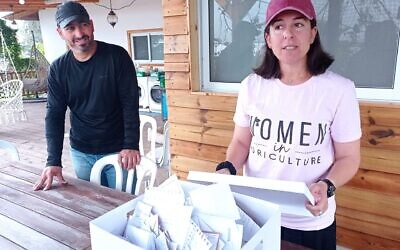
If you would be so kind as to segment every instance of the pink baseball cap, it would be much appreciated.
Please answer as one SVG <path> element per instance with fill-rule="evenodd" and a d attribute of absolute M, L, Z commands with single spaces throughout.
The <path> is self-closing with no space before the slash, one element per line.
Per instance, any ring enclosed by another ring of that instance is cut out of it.
<path fill-rule="evenodd" d="M 284 11 L 289 10 L 293 10 L 298 12 L 302 14 L 306 17 L 311 20 L 316 19 L 316 14 L 312 3 L 311 0 L 271 0 L 268 6 L 266 16 L 266 25 L 269 25 L 272 20 L 279 14 Z"/>

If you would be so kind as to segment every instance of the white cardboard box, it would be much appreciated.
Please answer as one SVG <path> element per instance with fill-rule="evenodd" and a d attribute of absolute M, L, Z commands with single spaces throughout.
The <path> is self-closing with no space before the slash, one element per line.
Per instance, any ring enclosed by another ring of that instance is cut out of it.
<path fill-rule="evenodd" d="M 305 216 L 314 216 L 305 208 L 305 203 L 309 202 L 314 205 L 314 198 L 305 183 L 301 182 L 288 181 L 265 179 L 261 178 L 230 175 L 193 171 L 190 171 L 187 178 L 190 181 L 203 184 L 218 183 L 228 183 L 232 191 L 238 193 L 271 202 L 279 205 L 282 214 L 287 214 Z"/>
<path fill-rule="evenodd" d="M 281 228 L 280 218 L 281 214 L 278 205 L 251 197 L 234 193 L 235 200 L 238 206 L 250 216 L 261 228 L 242 248 L 243 250 L 264 249 L 271 249 L 273 250 L 280 249 L 281 240 L 280 233 Z M 138 197 L 118 207 L 95 219 L 90 222 L 91 246 L 93 250 L 103 250 L 116 249 L 120 250 L 129 249 L 141 249 L 120 237 L 123 233 L 127 220 L 127 213 L 133 209 L 141 197 Z M 200 185 L 188 182 L 181 182 L 184 191 L 186 192 Z"/>

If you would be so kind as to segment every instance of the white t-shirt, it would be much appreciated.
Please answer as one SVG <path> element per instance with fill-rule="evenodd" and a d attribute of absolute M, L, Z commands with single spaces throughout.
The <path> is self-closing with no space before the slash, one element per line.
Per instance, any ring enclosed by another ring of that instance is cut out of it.
<path fill-rule="evenodd" d="M 304 83 L 292 86 L 284 84 L 278 79 L 265 79 L 255 74 L 250 75 L 242 81 L 241 89 L 239 93 L 236 110 L 234 117 L 235 124 L 242 127 L 250 127 L 252 139 L 248 158 L 244 166 L 244 175 L 264 178 L 284 180 L 301 181 L 309 185 L 324 177 L 334 161 L 334 154 L 333 141 L 340 142 L 350 142 L 359 139 L 361 135 L 359 108 L 355 93 L 355 87 L 353 82 L 332 72 L 327 71 L 323 74 L 312 77 Z M 329 209 L 320 217 L 301 217 L 282 214 L 282 226 L 294 229 L 305 230 L 319 230 L 325 228 L 333 223 L 336 207 L 334 196 L 328 199 Z"/>

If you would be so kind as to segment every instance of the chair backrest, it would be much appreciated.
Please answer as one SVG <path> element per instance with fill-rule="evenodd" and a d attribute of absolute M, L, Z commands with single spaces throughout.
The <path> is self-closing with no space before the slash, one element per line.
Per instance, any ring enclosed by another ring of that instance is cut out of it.
<path fill-rule="evenodd" d="M 144 156 L 143 157 L 142 155 L 140 164 L 136 166 L 136 171 L 137 179 L 135 189 L 135 195 L 139 195 L 140 193 L 143 181 L 144 181 L 144 188 L 145 190 L 154 186 L 156 176 L 157 172 L 157 166 L 154 160 Z M 128 174 L 127 185 L 127 190 L 132 190 L 133 178 L 133 174 L 131 175 Z"/>
<path fill-rule="evenodd" d="M 4 140 L 0 140 L 0 149 L 4 149 L 5 150 L 11 155 L 11 159 L 14 161 L 19 161 L 20 159 L 19 154 L 17 149 L 13 144 L 9 142 Z"/>
<path fill-rule="evenodd" d="M 147 156 L 154 161 L 156 161 L 156 152 L 155 154 L 156 147 L 157 127 L 157 123 L 155 118 L 147 115 L 140 114 L 140 137 L 139 148 L 141 155 L 143 155 Z M 149 150 L 147 154 L 144 150 L 145 139 L 144 141 L 145 138 L 149 143 L 150 141 L 150 148 Z"/>
<path fill-rule="evenodd" d="M 156 161 L 158 166 L 161 167 L 169 167 L 170 163 L 170 150 L 169 131 L 169 124 L 167 120 L 164 125 L 163 140 L 163 145 L 161 148 L 157 148 L 156 151 Z"/>
<path fill-rule="evenodd" d="M 134 169 L 128 171 L 126 186 L 125 190 L 122 190 L 123 184 L 123 171 L 118 162 L 118 154 L 113 154 L 103 157 L 97 161 L 92 168 L 90 177 L 90 181 L 101 185 L 101 173 L 105 166 L 109 165 L 113 165 L 115 169 L 116 175 L 116 182 L 115 189 L 129 193 L 131 193 L 132 188 L 134 180 Z M 157 170 L 156 163 L 151 159 L 142 155 L 140 164 L 136 166 L 136 171 L 137 179 L 135 187 L 135 195 L 139 195 L 140 191 L 141 184 L 145 178 L 149 178 L 149 182 L 145 182 L 145 189 L 150 188 L 154 186 Z"/>
<path fill-rule="evenodd" d="M 13 123 L 17 121 L 22 121 L 26 120 L 26 114 L 23 109 L 23 105 L 22 96 L 23 84 L 21 80 L 15 79 L 7 81 L 3 83 L 0 77 L 0 91 L 1 95 L 0 102 L 0 125 L 7 125 Z"/>
<path fill-rule="evenodd" d="M 112 154 L 103 157 L 96 161 L 92 168 L 90 176 L 90 182 L 92 182 L 96 183 L 100 185 L 101 183 L 101 178 L 102 170 L 108 165 L 112 165 L 115 169 L 116 174 L 116 178 L 115 189 L 122 191 L 123 179 L 123 174 L 122 169 L 119 164 L 118 161 L 118 154 Z M 130 174 L 128 171 L 128 175 Z M 132 172 L 133 174 L 133 169 Z"/>

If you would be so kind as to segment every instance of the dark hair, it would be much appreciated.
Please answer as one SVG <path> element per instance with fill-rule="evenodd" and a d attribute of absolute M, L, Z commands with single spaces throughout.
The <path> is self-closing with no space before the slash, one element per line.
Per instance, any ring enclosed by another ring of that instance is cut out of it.
<path fill-rule="evenodd" d="M 334 60 L 333 57 L 323 50 L 320 39 L 318 30 L 313 43 L 311 45 L 309 50 L 307 54 L 307 68 L 309 72 L 313 75 L 318 75 L 324 73 L 328 67 L 332 64 Z M 279 65 L 279 61 L 277 57 L 273 53 L 272 49 L 268 47 L 265 40 L 265 53 L 264 58 L 262 64 L 258 67 L 254 69 L 254 73 L 261 76 L 266 79 L 275 78 L 281 78 L 281 73 Z M 269 34 L 271 24 L 265 27 L 264 34 L 264 38 L 267 33 Z M 316 21 L 311 19 L 311 26 L 312 28 L 316 26 Z"/>

